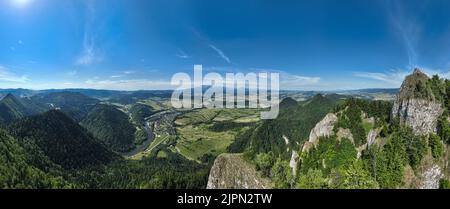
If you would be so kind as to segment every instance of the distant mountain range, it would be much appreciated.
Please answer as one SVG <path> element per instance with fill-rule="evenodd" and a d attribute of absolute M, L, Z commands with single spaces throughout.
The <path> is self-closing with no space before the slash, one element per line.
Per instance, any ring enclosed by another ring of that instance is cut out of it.
<path fill-rule="evenodd" d="M 27 97 L 42 93 L 59 92 L 65 91 L 68 92 L 76 92 L 84 94 L 91 97 L 109 97 L 115 95 L 128 95 L 132 94 L 134 95 L 145 94 L 155 96 L 162 96 L 172 92 L 174 90 L 142 90 L 130 91 L 110 90 L 88 89 L 52 89 L 38 90 L 24 89 L 18 88 L 20 89 L 0 89 L 0 95 L 12 94 L 16 96 L 23 97 Z M 314 93 L 391 93 L 396 94 L 400 88 L 369 88 L 367 89 L 344 90 L 316 91 L 290 90 L 280 90 L 280 92 L 291 92 Z M 204 90 L 210 87 L 206 86 L 205 85 Z"/>
<path fill-rule="evenodd" d="M 119 99 L 124 96 L 131 96 L 140 98 L 145 97 L 155 96 L 164 97 L 170 96 L 173 90 L 146 90 L 128 91 L 108 90 L 86 89 L 54 89 L 38 90 L 22 89 L 0 89 L 0 98 L 9 94 L 20 97 L 30 97 L 38 94 L 60 92 L 71 92 L 80 93 L 90 97 L 99 98 L 114 98 Z"/>

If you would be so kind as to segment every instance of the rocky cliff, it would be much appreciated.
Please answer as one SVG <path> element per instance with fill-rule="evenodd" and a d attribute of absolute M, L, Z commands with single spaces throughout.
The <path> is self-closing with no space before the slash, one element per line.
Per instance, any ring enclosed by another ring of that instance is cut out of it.
<path fill-rule="evenodd" d="M 334 125 L 337 120 L 338 119 L 336 115 L 332 113 L 329 113 L 318 123 L 316 125 L 311 131 L 310 133 L 309 140 L 305 143 L 303 147 L 302 152 L 306 152 L 308 151 L 319 143 L 319 138 L 322 137 L 330 136 L 334 133 L 333 132 Z"/>
<path fill-rule="evenodd" d="M 418 69 L 416 69 L 412 75 L 407 76 L 401 87 L 393 106 L 392 113 L 392 118 L 399 117 L 400 123 L 411 127 L 416 134 L 425 135 L 436 132 L 437 123 L 438 119 L 444 111 L 441 104 L 437 101 L 435 99 L 432 93 L 426 86 L 429 79 L 427 76 Z"/>
<path fill-rule="evenodd" d="M 207 189 L 266 189 L 271 188 L 271 183 L 269 179 L 261 177 L 261 176 L 256 170 L 254 166 L 243 159 L 241 154 L 222 154 L 217 157 L 211 169 L 207 185 Z"/>
<path fill-rule="evenodd" d="M 449 167 L 447 158 L 449 153 L 447 148 L 445 154 L 441 159 L 434 159 L 431 155 L 431 153 L 427 153 L 414 171 L 410 166 L 407 166 L 404 172 L 404 186 L 401 188 L 426 189 L 439 189 L 439 183 L 440 179 L 444 178 L 448 178 Z"/>
<path fill-rule="evenodd" d="M 411 127 L 414 133 L 418 135 L 426 135 L 437 132 L 438 119 L 443 114 L 444 110 L 443 102 L 438 100 L 438 95 L 435 95 L 430 87 L 430 83 L 431 79 L 419 69 L 415 69 L 413 73 L 405 78 L 393 106 L 391 118 L 398 117 L 400 124 Z M 445 159 L 445 157 L 440 159 L 434 159 L 429 151 L 414 171 L 410 167 L 405 169 L 404 188 L 438 189 L 439 185 L 439 180 L 442 178 L 446 178 L 446 171 L 448 168 L 448 164 Z M 446 155 L 448 155 L 448 150 L 446 149 Z"/>

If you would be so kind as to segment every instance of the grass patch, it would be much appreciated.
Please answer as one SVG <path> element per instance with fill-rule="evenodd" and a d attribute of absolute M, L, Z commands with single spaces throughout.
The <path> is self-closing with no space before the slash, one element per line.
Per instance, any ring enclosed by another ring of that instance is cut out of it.
<path fill-rule="evenodd" d="M 364 120 L 363 119 L 362 125 L 365 131 L 366 135 L 374 128 L 374 124 L 371 122 Z"/>
<path fill-rule="evenodd" d="M 171 136 L 165 135 L 164 136 L 156 137 L 145 151 L 139 153 L 131 157 L 130 158 L 130 159 L 135 160 L 141 160 L 143 157 L 148 156 L 150 155 L 154 148 L 155 148 L 159 145 L 169 140 Z"/>
<path fill-rule="evenodd" d="M 201 124 L 194 126 L 190 125 L 188 126 L 177 128 L 177 132 L 179 135 L 179 139 L 176 146 L 177 151 L 188 159 L 192 159 L 198 161 L 203 155 L 208 154 L 217 155 L 225 152 L 227 147 L 233 142 L 237 133 L 233 131 L 214 132 L 209 130 L 208 125 Z"/>

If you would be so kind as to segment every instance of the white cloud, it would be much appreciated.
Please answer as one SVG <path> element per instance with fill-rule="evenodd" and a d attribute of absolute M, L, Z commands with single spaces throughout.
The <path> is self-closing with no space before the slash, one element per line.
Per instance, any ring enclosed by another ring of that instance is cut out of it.
<path fill-rule="evenodd" d="M 422 67 L 423 68 L 419 68 L 430 77 L 434 75 L 438 75 L 442 78 L 450 79 L 450 70 L 431 69 L 430 68 Z"/>
<path fill-rule="evenodd" d="M 413 67 L 417 65 L 418 57 L 419 55 L 417 50 L 417 46 L 420 40 L 421 29 L 420 25 L 417 21 L 415 16 L 407 13 L 404 7 L 400 1 L 386 1 L 386 9 L 389 20 L 394 30 L 402 41 L 408 56 L 408 63 L 409 67 Z"/>
<path fill-rule="evenodd" d="M 127 75 L 136 73 L 136 71 L 124 71 L 123 73 Z"/>
<path fill-rule="evenodd" d="M 219 56 L 226 61 L 226 62 L 231 63 L 230 59 L 226 56 L 222 50 L 211 44 L 209 46 L 215 51 L 216 51 Z"/>
<path fill-rule="evenodd" d="M 322 78 L 318 77 L 310 77 L 294 75 L 290 75 L 289 77 L 283 77 L 283 79 L 281 81 L 281 85 L 296 87 L 309 86 L 317 84 L 320 80 Z"/>
<path fill-rule="evenodd" d="M 0 81 L 10 82 L 19 83 L 25 83 L 30 80 L 26 77 L 28 76 L 20 76 L 16 75 L 8 70 L 6 67 L 2 66 L 0 66 Z"/>
<path fill-rule="evenodd" d="M 134 74 L 136 73 L 136 71 L 126 70 L 128 71 L 123 71 L 118 74 L 112 75 L 109 77 L 114 78 L 119 78 Z"/>
<path fill-rule="evenodd" d="M 96 40 L 95 34 L 93 29 L 95 28 L 94 23 L 93 25 L 95 18 L 95 8 L 94 1 L 86 1 L 86 7 L 88 12 L 87 14 L 84 32 L 84 34 L 82 46 L 82 51 L 81 53 L 76 60 L 76 65 L 90 65 L 94 63 L 101 62 L 103 59 L 102 55 L 99 53 L 99 49 L 97 45 Z"/>
<path fill-rule="evenodd" d="M 179 49 L 178 48 L 178 53 L 174 56 L 176 56 L 182 59 L 187 59 L 192 57 L 188 55 L 183 51 L 184 50 Z"/>
<path fill-rule="evenodd" d="M 295 74 L 288 72 L 280 70 L 266 69 L 252 68 L 249 70 L 260 72 L 275 73 L 279 73 L 280 81 L 280 89 L 287 90 L 300 90 L 313 89 L 319 86 L 319 84 L 321 80 L 321 78 L 316 76 L 307 76 Z"/>
<path fill-rule="evenodd" d="M 356 77 L 365 78 L 380 81 L 385 83 L 389 85 L 389 87 L 396 87 L 400 86 L 404 79 L 404 77 L 411 73 L 407 71 L 395 70 L 396 71 L 383 72 L 377 73 L 379 72 L 373 73 L 375 72 L 355 72 L 353 75 Z"/>
<path fill-rule="evenodd" d="M 83 44 L 83 50 L 80 56 L 77 58 L 76 63 L 78 65 L 88 65 L 93 64 L 93 63 L 102 61 L 102 57 L 98 54 L 98 51 L 96 47 L 94 37 L 90 34 L 87 32 L 85 32 Z"/>
<path fill-rule="evenodd" d="M 410 70 L 399 69 L 395 70 L 391 70 L 386 72 L 355 72 L 353 75 L 357 77 L 370 79 L 373 80 L 379 81 L 385 83 L 387 88 L 395 87 L 395 88 L 400 86 L 407 75 L 411 74 L 414 71 Z M 424 67 L 419 67 L 419 69 L 430 77 L 433 75 L 438 75 L 443 78 L 450 78 L 450 71 L 444 71 L 437 69 L 432 69 Z"/>
<path fill-rule="evenodd" d="M 318 85 L 321 79 L 320 77 L 313 77 L 297 75 L 281 71 L 280 76 L 280 88 L 283 89 L 303 89 L 307 88 L 309 89 L 313 88 Z"/>
<path fill-rule="evenodd" d="M 131 79 L 125 80 L 87 80 L 81 85 L 85 88 L 103 89 L 118 90 L 137 90 L 164 89 L 172 89 L 175 87 L 171 85 L 170 81 L 160 80 L 135 79 Z"/>

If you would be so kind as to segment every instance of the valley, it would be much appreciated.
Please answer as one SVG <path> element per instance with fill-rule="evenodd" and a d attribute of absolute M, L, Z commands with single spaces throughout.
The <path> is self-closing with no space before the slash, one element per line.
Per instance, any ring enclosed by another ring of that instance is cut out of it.
<path fill-rule="evenodd" d="M 6 162 L 0 169 L 5 170 L 16 168 L 20 170 L 1 173 L 0 183 L 5 188 L 216 188 L 444 188 L 449 177 L 448 156 L 449 129 L 448 112 L 448 80 L 424 77 L 420 71 L 415 71 L 406 81 L 401 90 L 373 89 L 338 92 L 317 92 L 283 91 L 279 117 L 273 120 L 260 120 L 260 109 L 173 109 L 170 105 L 170 91 L 142 91 L 130 92 L 91 90 L 71 90 L 31 91 L 1 90 L 0 113 L 1 161 Z M 427 105 L 439 105 L 442 109 L 417 107 L 404 109 L 404 105 Z M 13 180 L 18 176 L 32 175 L 32 183 L 25 179 Z M 409 117 L 414 114 L 425 119 L 420 123 Z M 417 86 L 416 82 L 422 82 L 425 90 L 410 87 Z M 421 102 L 404 102 L 404 100 L 416 101 L 419 97 Z"/>

